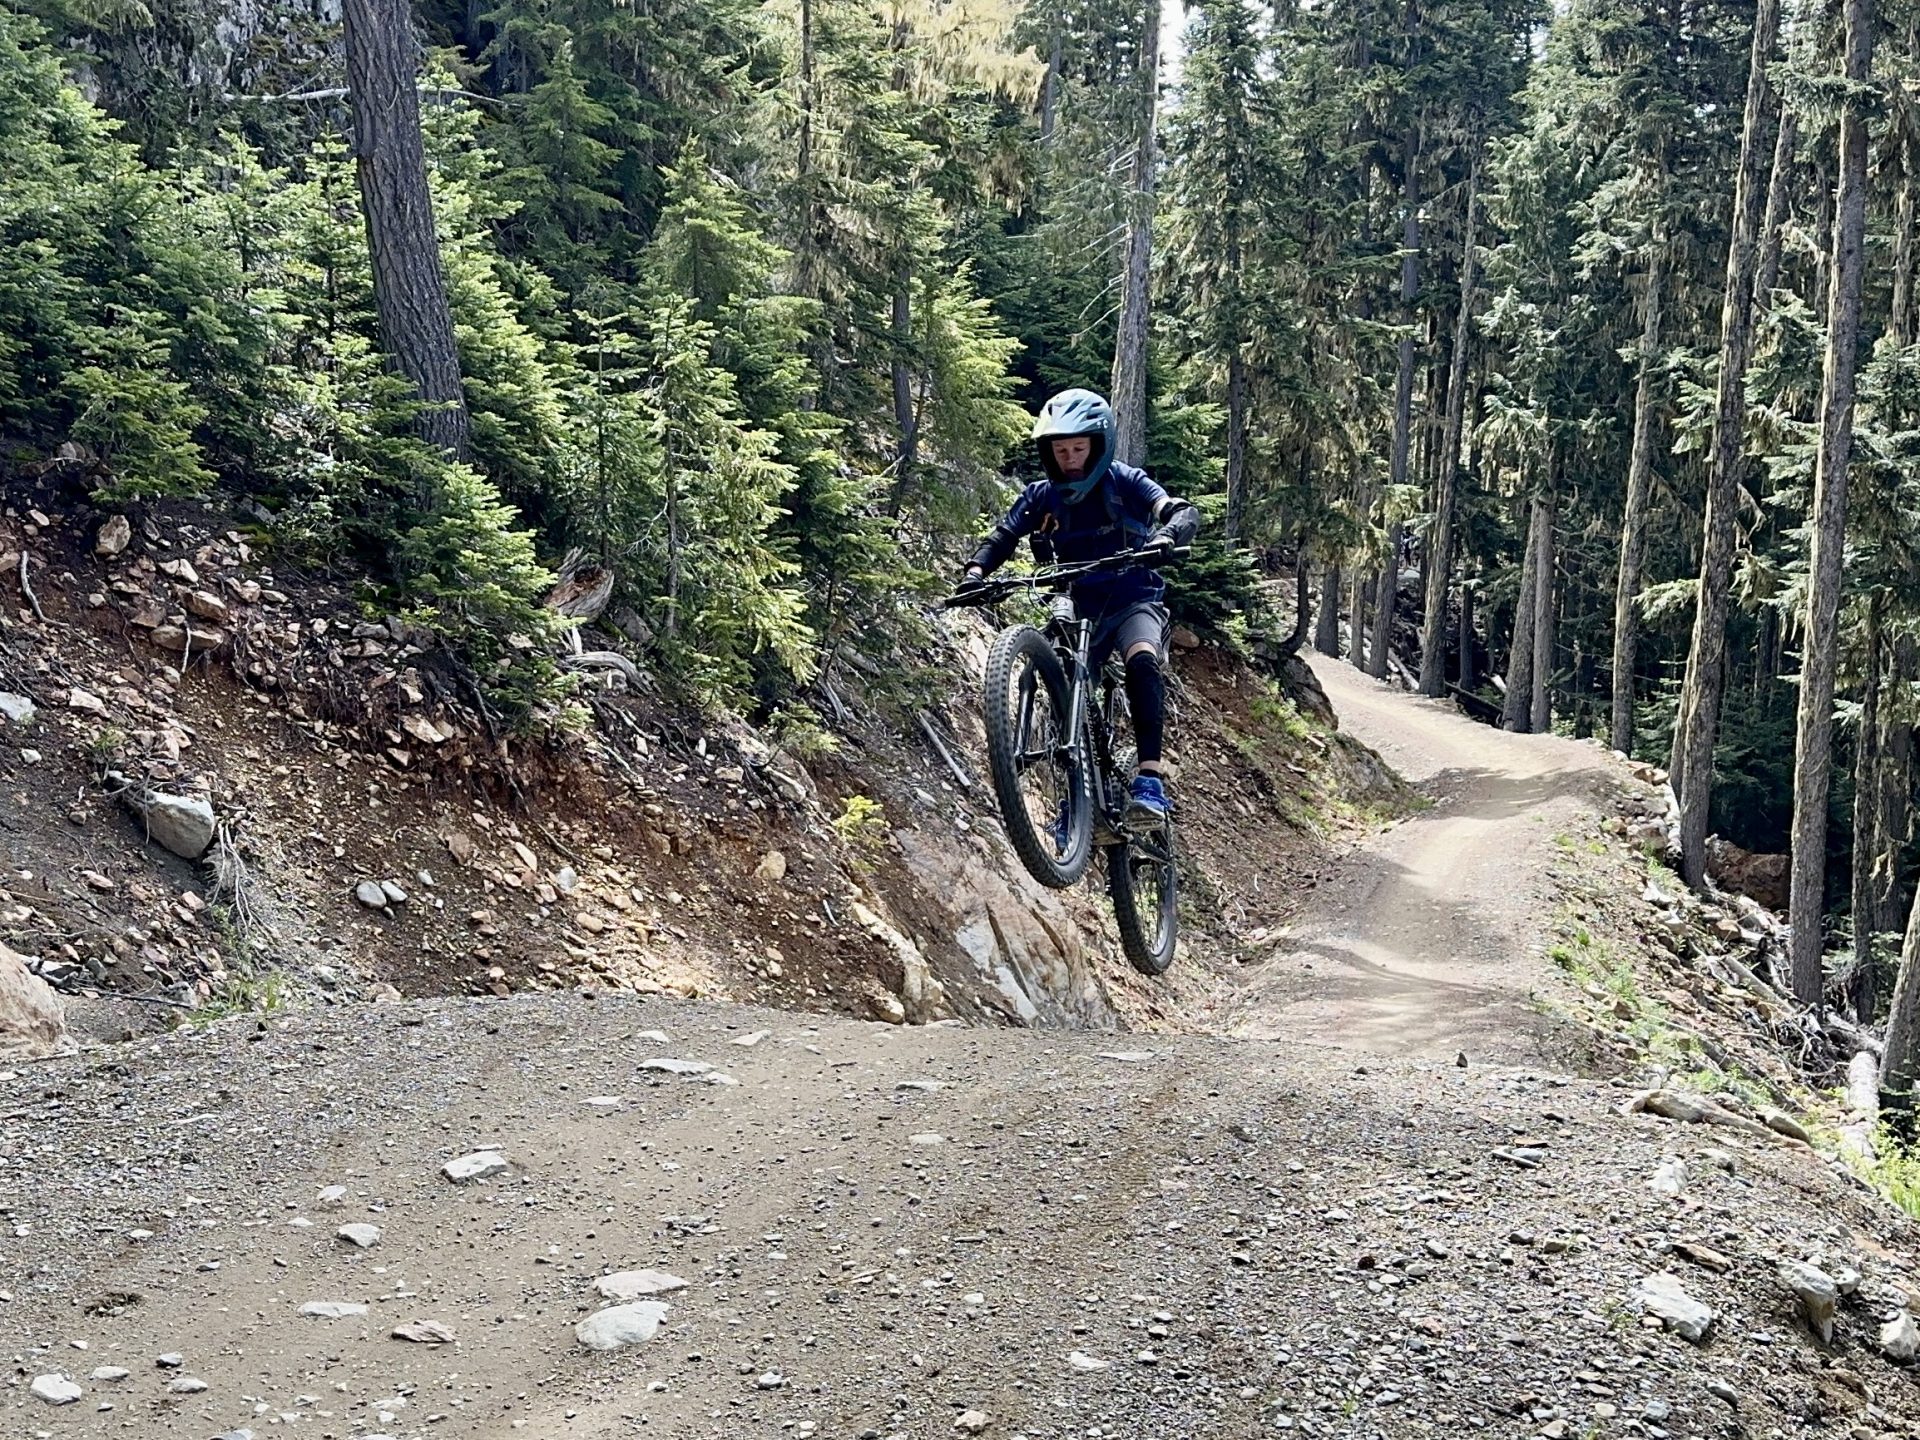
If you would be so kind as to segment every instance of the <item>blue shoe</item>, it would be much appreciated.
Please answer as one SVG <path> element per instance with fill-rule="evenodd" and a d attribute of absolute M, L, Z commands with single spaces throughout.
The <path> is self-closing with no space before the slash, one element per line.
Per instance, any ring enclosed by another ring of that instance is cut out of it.
<path fill-rule="evenodd" d="M 1129 793 L 1129 801 L 1123 820 L 1129 830 L 1139 832 L 1150 831 L 1166 823 L 1170 813 L 1170 803 L 1160 777 L 1152 774 L 1140 774 L 1132 780 Z"/>

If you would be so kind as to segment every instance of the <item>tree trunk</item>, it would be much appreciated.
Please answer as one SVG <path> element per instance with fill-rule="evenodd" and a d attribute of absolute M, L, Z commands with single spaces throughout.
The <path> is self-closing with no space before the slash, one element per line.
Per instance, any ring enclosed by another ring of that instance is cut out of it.
<path fill-rule="evenodd" d="M 384 346 L 423 404 L 414 422 L 419 436 L 451 459 L 464 460 L 469 452 L 470 427 L 427 177 L 417 91 L 418 45 L 409 6 L 402 0 L 345 0 L 343 13 L 358 185 L 363 204 L 379 329 Z"/>
<path fill-rule="evenodd" d="M 1824 901 L 1832 715 L 1838 641 L 1838 614 L 1844 553 L 1847 487 L 1853 436 L 1855 381 L 1863 286 L 1869 131 L 1862 95 L 1871 82 L 1872 0 L 1845 0 L 1845 75 L 1855 89 L 1842 116 L 1829 310 L 1830 322 L 1824 371 L 1821 434 L 1811 519 L 1810 579 L 1797 726 L 1789 948 L 1794 995 L 1803 1005 L 1818 1005 L 1822 992 L 1821 920 Z"/>
<path fill-rule="evenodd" d="M 1877 831 L 1880 817 L 1880 707 L 1883 637 L 1886 591 L 1875 588 L 1868 601 L 1862 692 L 1855 751 L 1851 883 L 1851 909 L 1853 932 L 1853 962 L 1852 998 L 1854 1014 L 1863 1024 L 1871 1022 L 1876 1002 L 1871 949 L 1875 932 L 1874 871 L 1881 844 Z"/>
<path fill-rule="evenodd" d="M 1915 305 L 1915 269 L 1920 263 L 1920 254 L 1916 254 L 1916 171 L 1920 166 L 1920 141 L 1908 147 L 1895 200 L 1894 231 L 1893 284 L 1889 316 L 1889 332 L 1900 347 L 1910 346 L 1920 338 L 1920 308 Z"/>
<path fill-rule="evenodd" d="M 1052 20 L 1052 31 L 1048 62 L 1041 93 L 1040 131 L 1039 139 L 1042 146 L 1051 146 L 1055 135 L 1063 41 L 1063 28 L 1057 7 Z"/>
<path fill-rule="evenodd" d="M 1475 225 L 1481 165 L 1480 145 L 1477 138 L 1468 176 L 1460 270 L 1460 300 L 1456 319 L 1447 389 L 1445 422 L 1437 461 L 1434 521 L 1429 530 L 1419 686 L 1421 694 L 1439 696 L 1445 693 L 1446 626 L 1450 568 L 1452 560 L 1455 499 L 1458 486 L 1476 272 Z"/>
<path fill-rule="evenodd" d="M 1289 635 L 1282 640 L 1280 648 L 1284 655 L 1295 655 L 1306 641 L 1313 622 L 1310 570 L 1302 550 L 1297 553 L 1295 572 L 1295 595 L 1296 613 L 1293 627 Z"/>
<path fill-rule="evenodd" d="M 1903 857 L 1911 835 L 1914 746 L 1911 686 L 1920 673 L 1920 647 L 1910 635 L 1900 634 L 1893 643 L 1891 666 L 1879 707 L 1880 728 L 1876 794 L 1878 850 L 1874 858 L 1872 902 L 1874 932 L 1891 933 L 1899 927 L 1902 913 L 1900 879 Z"/>
<path fill-rule="evenodd" d="M 1340 567 L 1329 565 L 1323 571 L 1321 579 L 1321 593 L 1314 640 L 1315 649 L 1323 655 L 1338 658 L 1340 648 L 1338 611 L 1341 580 Z"/>
<path fill-rule="evenodd" d="M 913 396 L 912 369 L 909 354 L 911 343 L 911 298 L 907 279 L 902 276 L 891 298 L 891 324 L 894 353 L 891 363 L 891 375 L 894 415 L 898 436 L 894 477 L 891 489 L 890 513 L 898 517 L 910 486 L 917 450 L 917 419 Z"/>
<path fill-rule="evenodd" d="M 1422 145 L 1419 123 L 1407 132 L 1404 159 L 1404 210 L 1400 286 L 1400 323 L 1403 331 L 1399 342 L 1389 483 L 1396 489 L 1406 483 L 1411 441 L 1412 394 L 1415 375 L 1415 345 L 1413 333 L 1419 274 L 1418 256 L 1421 239 L 1419 169 Z M 1377 678 L 1385 678 L 1397 596 L 1402 528 L 1397 522 L 1391 527 L 1390 548 L 1376 602 L 1373 630 L 1374 643 L 1368 657 L 1367 672 Z"/>
<path fill-rule="evenodd" d="M 1390 654 L 1392 628 L 1395 617 L 1402 553 L 1405 542 L 1404 525 L 1396 521 L 1389 529 L 1387 559 L 1377 579 L 1371 637 L 1367 659 L 1367 672 L 1375 678 L 1384 679 L 1388 672 L 1387 660 Z"/>
<path fill-rule="evenodd" d="M 1353 588 L 1349 622 L 1349 660 L 1354 667 L 1364 669 L 1367 630 L 1365 620 L 1365 594 L 1366 580 L 1362 571 L 1356 566 L 1353 575 Z"/>
<path fill-rule="evenodd" d="M 1751 339 L 1755 236 L 1760 220 L 1760 168 L 1771 95 L 1767 72 L 1778 33 L 1779 0 L 1758 0 L 1751 55 L 1723 305 L 1721 350 L 1699 592 L 1670 768 L 1680 807 L 1681 872 L 1689 885 L 1703 883 L 1713 763 L 1724 677 L 1724 652 L 1736 523 L 1740 493 L 1745 402 L 1744 381 Z"/>
<path fill-rule="evenodd" d="M 1654 447 L 1657 420 L 1652 381 L 1660 345 L 1665 257 L 1664 231 L 1656 224 L 1647 274 L 1629 471 L 1622 523 L 1614 608 L 1610 745 L 1616 750 L 1631 754 L 1638 626 L 1637 602 L 1644 562 L 1646 521 L 1651 496 Z"/>
<path fill-rule="evenodd" d="M 1920 891 L 1916 891 L 1913 909 L 1908 920 L 1891 1007 L 1887 1023 L 1881 1070 L 1880 1089 L 1882 1107 L 1888 1111 L 1909 1112 L 1912 1106 L 1912 1091 L 1916 1073 L 1920 1068 Z"/>
<path fill-rule="evenodd" d="M 1770 309 L 1772 292 L 1778 281 L 1787 208 L 1791 200 L 1793 172 L 1797 156 L 1798 116 L 1793 110 L 1783 107 L 1777 130 L 1763 225 L 1760 234 L 1754 293 L 1754 301 L 1762 313 Z"/>
<path fill-rule="evenodd" d="M 1239 544 L 1244 538 L 1247 502 L 1247 370 L 1240 343 L 1234 339 L 1228 361 L 1227 412 L 1226 502 L 1224 520 L 1225 539 L 1228 544 Z"/>
<path fill-rule="evenodd" d="M 1554 575 L 1554 520 L 1552 502 L 1544 497 L 1533 500 L 1538 550 L 1534 576 L 1536 587 L 1533 611 L 1533 661 L 1531 669 L 1530 729 L 1534 733 L 1545 733 L 1551 729 L 1551 682 L 1553 671 L 1554 614 L 1553 607 Z"/>
<path fill-rule="evenodd" d="M 1140 465 L 1145 461 L 1148 350 L 1150 311 L 1150 275 L 1155 179 L 1155 142 L 1159 54 L 1160 0 L 1146 0 L 1137 83 L 1139 90 L 1123 278 L 1123 294 L 1112 369 L 1111 400 L 1119 425 L 1114 457 L 1123 464 Z"/>
<path fill-rule="evenodd" d="M 1458 651 L 1458 685 L 1463 692 L 1472 693 L 1477 681 L 1474 661 L 1473 594 L 1471 586 L 1463 582 L 1459 593 Z"/>
<path fill-rule="evenodd" d="M 1535 649 L 1534 634 L 1538 588 L 1537 568 L 1540 549 L 1537 532 L 1543 512 L 1537 502 L 1529 502 L 1531 508 L 1528 534 L 1516 601 L 1502 712 L 1502 729 L 1525 733 L 1530 727 Z"/>

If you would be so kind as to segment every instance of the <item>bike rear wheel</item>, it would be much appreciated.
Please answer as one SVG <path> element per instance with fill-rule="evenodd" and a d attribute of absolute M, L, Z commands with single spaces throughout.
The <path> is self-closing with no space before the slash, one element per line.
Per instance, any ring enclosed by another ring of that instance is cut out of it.
<path fill-rule="evenodd" d="M 1083 876 L 1092 854 L 1091 786 L 1084 757 L 1073 753 L 1065 735 L 1069 700 L 1067 677 L 1048 639 L 1028 625 L 1003 630 L 993 641 L 986 668 L 984 705 L 989 763 L 1005 830 L 1023 865 L 1036 880 L 1050 888 L 1068 888 Z"/>
<path fill-rule="evenodd" d="M 1177 937 L 1178 883 L 1172 824 L 1168 820 L 1147 833 L 1106 848 L 1108 886 L 1125 956 L 1137 971 L 1149 976 L 1163 975 L 1174 959 Z"/>

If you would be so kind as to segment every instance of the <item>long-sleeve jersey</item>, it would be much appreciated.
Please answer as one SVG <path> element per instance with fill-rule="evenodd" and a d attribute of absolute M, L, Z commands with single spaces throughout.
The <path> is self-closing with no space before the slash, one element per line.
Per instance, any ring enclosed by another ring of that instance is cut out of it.
<path fill-rule="evenodd" d="M 1040 563 L 1069 564 L 1104 558 L 1136 548 L 1163 526 L 1180 546 L 1189 542 L 1199 526 L 1199 513 L 1188 501 L 1172 496 L 1142 470 L 1115 462 L 1085 501 L 1071 504 L 1064 490 L 1046 479 L 1029 483 L 978 549 L 972 563 L 989 573 L 1010 558 L 1022 537 L 1028 539 Z M 1136 568 L 1110 573 L 1096 573 L 1071 585 L 1074 600 L 1083 615 L 1112 614 L 1134 603 L 1161 601 L 1166 585 L 1157 570 Z"/>

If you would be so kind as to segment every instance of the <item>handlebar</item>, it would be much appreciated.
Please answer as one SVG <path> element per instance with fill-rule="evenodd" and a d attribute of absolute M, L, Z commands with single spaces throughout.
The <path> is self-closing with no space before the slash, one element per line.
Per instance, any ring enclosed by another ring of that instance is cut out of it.
<path fill-rule="evenodd" d="M 1190 553 L 1191 546 L 1179 546 L 1170 550 L 1138 549 L 1091 561 L 1049 567 L 1029 574 L 986 578 L 958 590 L 941 601 L 943 608 L 959 608 L 988 605 L 1004 599 L 1019 589 L 1038 590 L 1102 571 L 1117 571 L 1183 557 Z"/>

